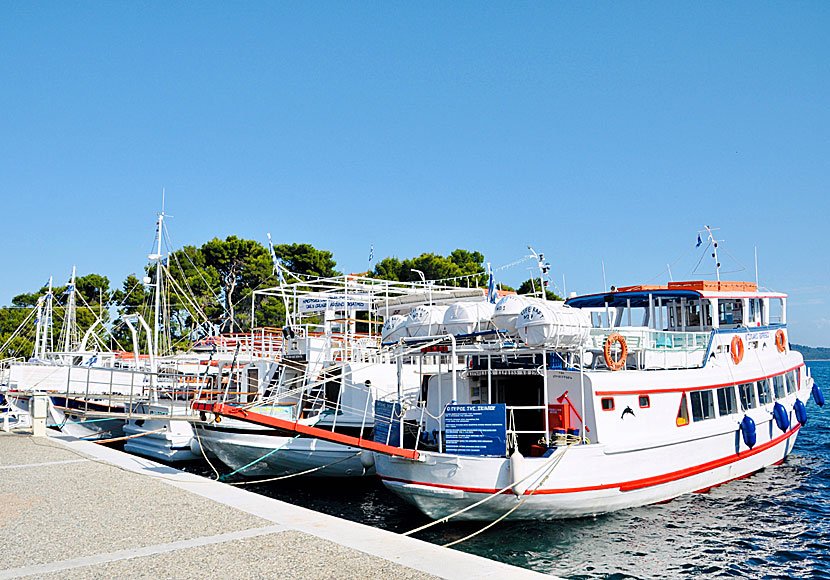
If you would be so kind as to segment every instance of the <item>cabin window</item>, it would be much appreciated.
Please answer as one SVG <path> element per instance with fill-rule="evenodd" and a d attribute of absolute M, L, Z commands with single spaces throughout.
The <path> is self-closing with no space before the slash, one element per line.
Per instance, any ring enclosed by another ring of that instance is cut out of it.
<path fill-rule="evenodd" d="M 639 398 L 639 404 L 640 408 L 646 408 L 650 407 L 650 400 L 648 395 L 640 395 Z"/>
<path fill-rule="evenodd" d="M 777 375 L 772 377 L 773 381 L 773 387 L 776 399 L 781 399 L 785 397 L 784 376 L 782 375 Z"/>
<path fill-rule="evenodd" d="M 614 399 L 610 397 L 606 397 L 601 399 L 601 406 L 604 411 L 611 411 L 615 409 Z"/>
<path fill-rule="evenodd" d="M 701 318 L 700 313 L 700 302 L 692 302 L 686 304 L 686 326 L 699 327 Z"/>
<path fill-rule="evenodd" d="M 739 384 L 738 389 L 742 408 L 745 410 L 758 407 L 755 394 L 755 388 L 754 383 Z"/>
<path fill-rule="evenodd" d="M 739 298 L 732 300 L 721 300 L 718 302 L 719 318 L 720 325 L 741 325 L 743 322 L 743 311 L 742 302 Z"/>
<path fill-rule="evenodd" d="M 706 390 L 704 391 L 694 391 L 690 393 L 692 410 L 692 416 L 694 421 L 699 421 L 715 418 L 714 401 L 712 390 Z"/>
<path fill-rule="evenodd" d="M 792 393 L 796 392 L 798 388 L 797 377 L 797 371 L 793 370 L 786 373 L 786 384 L 788 393 Z"/>
<path fill-rule="evenodd" d="M 683 393 L 680 404 L 676 421 L 677 426 L 683 426 L 689 424 L 689 416 L 686 398 L 686 394 Z"/>
<path fill-rule="evenodd" d="M 761 306 L 761 300 L 757 298 L 753 298 L 749 300 L 749 309 L 748 322 L 754 325 L 759 325 L 762 323 Z"/>
<path fill-rule="evenodd" d="M 731 385 L 727 387 L 722 387 L 717 389 L 718 408 L 720 416 L 724 416 L 738 412 L 737 411 L 737 406 L 734 389 Z"/>
<path fill-rule="evenodd" d="M 772 394 L 769 379 L 763 379 L 758 382 L 758 399 L 760 405 L 764 405 L 772 402 Z"/>

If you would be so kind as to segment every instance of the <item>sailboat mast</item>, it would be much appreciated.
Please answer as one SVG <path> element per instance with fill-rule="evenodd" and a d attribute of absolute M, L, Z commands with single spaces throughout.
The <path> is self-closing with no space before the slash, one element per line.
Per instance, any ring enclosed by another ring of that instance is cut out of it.
<path fill-rule="evenodd" d="M 159 345 L 159 327 L 160 305 L 161 281 L 161 245 L 164 211 L 162 207 L 162 211 L 159 215 L 157 234 L 156 269 L 155 294 L 154 303 L 154 338 L 153 343 L 158 352 L 160 352 Z"/>
<path fill-rule="evenodd" d="M 64 344 L 63 353 L 69 353 L 71 346 L 71 336 L 74 331 L 75 317 L 74 309 L 75 303 L 75 291 L 76 267 L 74 264 L 69 287 L 64 325 Z"/>

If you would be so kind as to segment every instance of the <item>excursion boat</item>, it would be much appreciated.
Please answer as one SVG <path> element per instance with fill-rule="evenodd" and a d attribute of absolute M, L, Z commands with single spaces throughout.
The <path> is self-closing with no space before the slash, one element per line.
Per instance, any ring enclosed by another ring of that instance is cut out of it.
<path fill-rule="evenodd" d="M 758 291 L 755 283 L 692 281 L 650 286 L 633 286 L 556 302 L 512 296 L 504 297 L 495 308 L 496 329 L 488 334 L 402 338 L 400 342 L 429 356 L 443 352 L 447 371 L 425 377 L 424 403 L 407 409 L 387 433 L 386 448 L 374 454 L 376 472 L 387 488 L 435 519 L 454 517 L 467 520 L 546 519 L 588 516 L 666 501 L 686 493 L 703 491 L 782 462 L 791 451 L 807 418 L 805 406 L 812 391 L 817 403 L 824 399 L 799 353 L 789 348 L 785 294 Z"/>
<path fill-rule="evenodd" d="M 255 292 L 256 296 L 270 296 L 286 303 L 287 321 L 278 371 L 252 380 L 259 394 L 254 400 L 238 400 L 233 395 L 221 397 L 219 406 L 212 400 L 193 403 L 205 420 L 194 424 L 201 447 L 236 473 L 246 476 L 282 476 L 303 474 L 318 477 L 360 477 L 374 474 L 372 453 L 361 453 L 361 442 L 374 440 L 376 404 L 391 406 L 400 399 L 416 406 L 425 378 L 440 370 L 433 359 L 402 355 L 384 342 L 396 345 L 398 338 L 431 335 L 453 325 L 476 324 L 462 317 L 453 317 L 453 304 L 481 302 L 486 292 L 483 288 L 462 288 L 389 281 L 353 275 L 305 280 Z"/>

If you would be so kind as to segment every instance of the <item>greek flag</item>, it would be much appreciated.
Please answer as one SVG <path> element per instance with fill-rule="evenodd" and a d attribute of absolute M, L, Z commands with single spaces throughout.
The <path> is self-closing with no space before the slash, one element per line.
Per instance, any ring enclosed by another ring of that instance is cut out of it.
<path fill-rule="evenodd" d="M 93 355 L 87 362 L 86 364 L 89 368 L 90 367 L 97 362 L 98 358 L 97 355 Z"/>
<path fill-rule="evenodd" d="M 370 263 L 373 261 L 374 257 L 374 251 L 373 244 L 370 245 L 370 250 L 368 260 L 369 264 Z"/>
<path fill-rule="evenodd" d="M 492 303 L 496 303 L 496 291 L 495 286 L 494 275 L 492 271 L 490 263 L 488 263 L 487 266 L 489 275 L 488 288 L 488 302 Z"/>
<path fill-rule="evenodd" d="M 277 275 L 278 283 L 281 284 L 284 282 L 284 275 L 282 269 L 282 265 L 280 259 L 276 255 L 273 245 L 272 240 L 270 233 L 267 233 L 269 248 L 269 252 L 273 262 L 274 266 L 274 271 Z"/>
<path fill-rule="evenodd" d="M 702 244 L 702 240 L 701 239 L 700 234 L 698 234 L 696 247 L 698 247 Z"/>

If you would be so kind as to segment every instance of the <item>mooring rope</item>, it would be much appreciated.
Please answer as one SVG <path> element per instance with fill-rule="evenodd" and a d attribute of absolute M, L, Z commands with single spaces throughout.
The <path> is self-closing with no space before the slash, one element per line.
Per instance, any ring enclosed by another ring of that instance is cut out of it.
<path fill-rule="evenodd" d="M 549 461 L 518 481 L 507 486 L 466 507 L 451 514 L 404 533 L 401 535 L 408 536 L 417 533 L 440 523 L 445 523 L 451 519 L 459 515 L 477 507 L 531 478 L 546 468 L 553 469 L 561 460 L 567 450 L 578 442 L 573 442 L 564 448 L 560 454 L 552 456 Z M 499 519 L 486 526 L 489 527 L 504 518 L 521 505 L 527 498 L 523 498 L 520 503 Z M 547 477 L 547 476 L 532 490 L 535 492 L 541 484 Z M 468 538 L 462 538 L 461 541 Z"/>
<path fill-rule="evenodd" d="M 161 432 L 167 430 L 166 426 L 161 428 L 153 431 L 115 438 L 103 440 L 96 440 L 95 442 L 100 444 L 104 443 L 108 443 L 141 437 Z"/>

